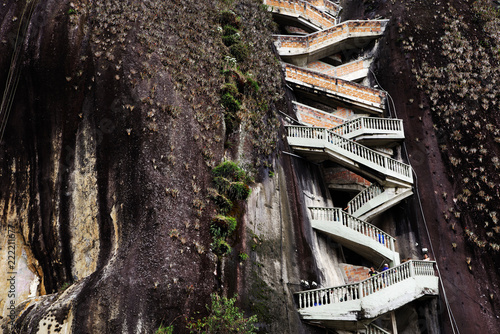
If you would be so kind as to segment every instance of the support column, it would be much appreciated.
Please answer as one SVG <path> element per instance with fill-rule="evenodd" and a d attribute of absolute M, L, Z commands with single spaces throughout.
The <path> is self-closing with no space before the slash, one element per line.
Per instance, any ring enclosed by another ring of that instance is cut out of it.
<path fill-rule="evenodd" d="M 395 313 L 393 310 L 391 313 L 392 330 L 392 334 L 398 334 L 397 325 L 395 314 Z"/>

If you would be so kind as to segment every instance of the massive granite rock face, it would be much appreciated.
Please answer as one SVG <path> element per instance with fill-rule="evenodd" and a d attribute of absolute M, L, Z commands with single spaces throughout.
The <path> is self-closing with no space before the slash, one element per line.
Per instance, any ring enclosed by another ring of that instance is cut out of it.
<path fill-rule="evenodd" d="M 498 290 L 500 282 L 497 224 L 491 214 L 497 211 L 498 173 L 494 163 L 498 150 L 498 106 L 488 93 L 491 83 L 498 80 L 498 57 L 490 52 L 498 41 L 490 27 L 498 27 L 498 15 L 486 16 L 497 12 L 489 1 L 466 2 L 454 1 L 446 3 L 413 1 L 406 5 L 372 2 L 372 11 L 358 12 L 359 15 L 375 15 L 373 9 L 382 14 L 393 18 L 384 40 L 385 45 L 379 55 L 376 72 L 380 85 L 391 94 L 398 117 L 404 119 L 408 157 L 415 171 L 423 212 L 419 207 L 418 198 L 414 197 L 412 214 L 408 218 L 421 238 L 420 246 L 432 250 L 439 265 L 451 312 L 449 313 L 444 299 L 440 300 L 441 331 L 451 333 L 450 321 L 455 322 L 460 332 L 495 332 L 500 325 L 498 314 L 499 300 L 491 293 Z M 474 94 L 480 94 L 484 100 L 481 107 Z M 450 39 L 462 47 L 449 47 Z M 438 79 L 436 73 L 447 73 Z M 487 200 L 485 192 L 493 196 Z M 460 85 L 455 83 L 462 76 Z M 462 94 L 463 89 L 469 92 Z"/>
<path fill-rule="evenodd" d="M 228 49 L 223 44 L 219 30 L 221 13 L 228 4 L 207 2 L 190 3 L 146 1 L 37 1 L 26 4 L 7 0 L 1 8 L 0 71 L 5 78 L 12 67 L 19 75 L 19 82 L 11 86 L 0 83 L 13 93 L 10 115 L 2 143 L 1 164 L 2 245 L 11 242 L 16 244 L 15 267 L 7 271 L 7 248 L 2 246 L 2 281 L 15 271 L 15 296 L 7 298 L 11 284 L 1 284 L 2 329 L 33 333 L 51 330 L 66 330 L 77 333 L 151 333 L 162 324 L 173 323 L 181 333 L 188 318 L 198 312 L 204 313 L 212 291 L 245 292 L 238 280 L 228 279 L 239 275 L 238 254 L 225 265 L 210 251 L 209 223 L 216 206 L 208 198 L 207 188 L 211 187 L 211 169 L 224 158 L 237 159 L 249 166 L 272 166 L 269 156 L 275 150 L 278 107 L 286 113 L 278 67 L 270 43 L 270 15 L 254 1 L 242 2 L 232 9 L 243 16 L 241 29 L 252 49 L 232 75 L 251 77 L 260 86 L 259 101 L 245 98 L 245 111 L 238 115 L 241 131 L 226 131 L 219 91 L 225 79 L 220 69 L 228 69 Z M 274 194 L 277 180 L 255 188 L 269 194 L 269 199 L 255 198 L 265 207 L 272 202 L 273 210 L 252 208 L 261 222 L 268 223 L 277 217 L 277 203 L 287 204 L 288 225 L 300 223 L 299 197 L 293 183 L 283 177 L 291 172 L 287 158 L 277 170 L 281 186 L 279 196 Z M 294 226 L 288 226 L 288 231 L 302 252 L 289 251 L 293 264 L 289 270 L 297 275 L 299 269 L 314 276 L 314 265 L 306 266 L 298 259 L 311 253 Z M 276 302 L 288 305 L 289 311 L 279 311 L 276 317 L 291 316 L 295 319 L 285 325 L 275 322 L 276 331 L 286 331 L 291 327 L 303 327 L 293 309 L 291 296 L 281 297 Z M 233 242 L 235 250 L 250 252 L 243 236 Z M 267 168 L 254 171 L 257 180 L 269 179 Z M 17 306 L 13 328 L 9 317 L 11 300 Z M 245 236 L 244 206 L 241 202 L 240 233 Z M 10 55 L 17 51 L 21 52 L 13 66 Z"/>

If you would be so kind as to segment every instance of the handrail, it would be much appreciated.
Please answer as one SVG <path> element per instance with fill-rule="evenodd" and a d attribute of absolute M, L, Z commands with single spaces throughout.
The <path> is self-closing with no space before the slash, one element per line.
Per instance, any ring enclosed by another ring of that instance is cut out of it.
<path fill-rule="evenodd" d="M 347 205 L 348 213 L 352 215 L 364 205 L 372 199 L 376 197 L 384 192 L 384 188 L 379 185 L 373 182 L 370 186 L 364 189 L 360 192 L 350 201 L 349 201 Z"/>
<path fill-rule="evenodd" d="M 299 47 L 307 48 L 312 46 L 324 44 L 328 43 L 329 44 L 345 38 L 352 37 L 352 33 L 363 32 L 369 27 L 371 34 L 373 29 L 381 29 L 380 34 L 388 21 L 389 20 L 348 20 L 329 28 L 303 36 L 291 35 L 272 35 L 278 43 L 278 48 L 280 48 L 283 44 L 287 42 L 287 47 L 301 48 Z"/>
<path fill-rule="evenodd" d="M 333 14 L 333 16 L 337 16 L 339 12 L 340 12 L 342 8 L 340 5 L 336 4 L 331 1 L 327 0 L 307 0 L 307 2 L 311 3 L 313 6 L 318 7 L 323 7 L 330 11 L 332 11 L 336 14 Z"/>
<path fill-rule="evenodd" d="M 366 333 L 364 334 L 391 334 L 391 333 L 380 327 L 375 325 L 376 324 L 370 323 L 372 324 L 365 325 L 366 331 Z"/>
<path fill-rule="evenodd" d="M 330 130 L 341 136 L 345 136 L 356 131 L 363 130 L 361 129 L 374 130 L 392 132 L 403 132 L 403 121 L 400 119 L 392 119 L 373 117 L 360 117 L 348 121 L 331 129 Z"/>
<path fill-rule="evenodd" d="M 288 137 L 296 138 L 317 140 L 324 145 L 332 146 L 335 147 L 336 151 L 343 150 L 355 155 L 358 161 L 367 162 L 389 171 L 411 182 L 412 178 L 411 170 L 411 166 L 388 157 L 378 152 L 353 141 L 345 138 L 325 128 L 308 127 L 300 126 L 286 126 Z"/>
<path fill-rule="evenodd" d="M 335 93 L 342 95 L 346 98 L 369 105 L 369 106 L 383 109 L 385 105 L 383 105 L 386 94 L 384 91 L 366 86 L 347 80 L 336 77 L 309 69 L 296 66 L 286 63 L 285 65 L 284 63 L 286 80 L 298 82 L 334 92 Z"/>
<path fill-rule="evenodd" d="M 332 27 L 336 25 L 335 19 L 329 15 L 325 14 L 315 6 L 307 1 L 299 0 L 264 0 L 264 4 L 271 7 L 276 8 L 280 10 L 280 14 L 286 14 L 286 12 L 296 12 L 300 13 L 311 22 L 318 25 L 322 29 L 328 28 Z"/>
<path fill-rule="evenodd" d="M 332 122 L 342 123 L 346 121 L 346 119 L 324 111 L 304 104 L 295 101 L 291 101 L 294 106 L 294 110 L 298 113 L 303 112 L 307 112 L 318 113 L 318 114 Z"/>
<path fill-rule="evenodd" d="M 395 251 L 395 238 L 385 232 L 377 227 L 367 222 L 353 216 L 339 208 L 308 207 L 311 212 L 312 220 L 316 220 L 332 222 L 339 222 L 344 226 L 362 234 L 384 246 L 392 251 Z"/>
<path fill-rule="evenodd" d="M 344 285 L 333 287 L 317 289 L 299 292 L 294 294 L 298 297 L 298 308 L 301 309 L 345 302 L 353 300 L 359 300 L 391 286 L 415 276 L 435 276 L 434 261 L 419 261 L 411 260 L 402 264 L 384 271 L 378 274 L 357 283 Z"/>

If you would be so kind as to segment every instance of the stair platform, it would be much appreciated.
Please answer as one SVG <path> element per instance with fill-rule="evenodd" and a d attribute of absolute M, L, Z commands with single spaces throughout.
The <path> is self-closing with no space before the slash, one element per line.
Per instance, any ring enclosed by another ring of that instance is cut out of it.
<path fill-rule="evenodd" d="M 439 294 L 439 285 L 435 267 L 435 262 L 411 260 L 357 283 L 327 288 L 304 291 L 295 294 L 299 315 L 303 320 L 329 328 L 345 329 L 357 327 L 359 321 L 369 321 L 386 313 L 397 309 L 411 302 L 426 296 L 435 296 Z"/>

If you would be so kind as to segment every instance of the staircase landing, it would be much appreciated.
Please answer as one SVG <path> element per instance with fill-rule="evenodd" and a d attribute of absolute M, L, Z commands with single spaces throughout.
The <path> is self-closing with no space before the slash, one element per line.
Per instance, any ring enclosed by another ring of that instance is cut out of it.
<path fill-rule="evenodd" d="M 426 296 L 436 296 L 439 292 L 438 277 L 435 272 L 435 262 L 427 261 L 409 261 L 358 283 L 322 289 L 309 290 L 295 294 L 298 302 L 298 309 L 300 316 L 303 320 L 329 328 L 344 329 L 350 328 L 354 329 L 358 321 L 367 322 L 388 312 L 393 311 L 413 301 Z"/>

